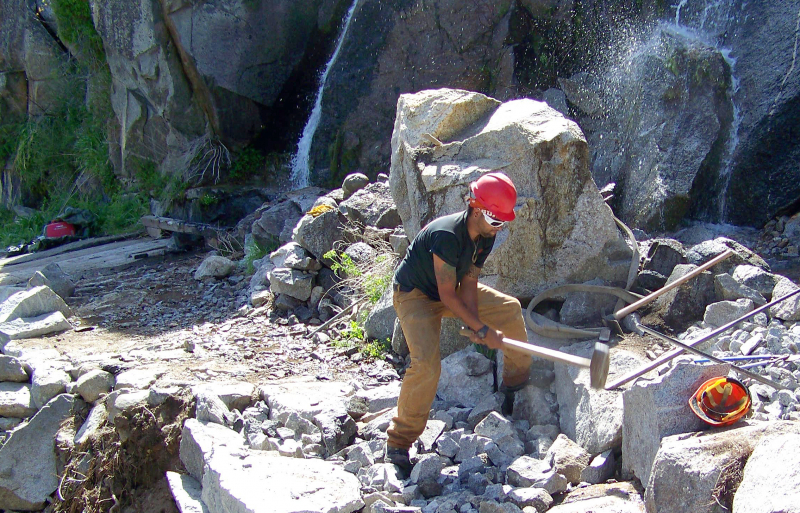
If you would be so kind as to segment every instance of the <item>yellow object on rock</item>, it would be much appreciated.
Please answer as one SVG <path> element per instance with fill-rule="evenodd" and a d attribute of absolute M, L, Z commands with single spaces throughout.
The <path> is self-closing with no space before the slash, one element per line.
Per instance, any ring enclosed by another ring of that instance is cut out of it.
<path fill-rule="evenodd" d="M 321 204 L 314 207 L 305 214 L 314 217 L 316 217 L 324 213 L 329 211 L 334 210 L 334 207 L 326 204 Z"/>

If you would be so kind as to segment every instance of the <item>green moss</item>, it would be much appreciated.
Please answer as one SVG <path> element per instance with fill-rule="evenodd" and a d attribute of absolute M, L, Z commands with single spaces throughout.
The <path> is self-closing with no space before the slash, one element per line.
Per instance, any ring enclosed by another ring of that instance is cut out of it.
<path fill-rule="evenodd" d="M 665 102 L 672 102 L 678 100 L 682 97 L 683 92 L 683 88 L 676 84 L 666 89 L 662 96 L 662 100 Z"/>
<path fill-rule="evenodd" d="M 215 205 L 219 202 L 219 199 L 214 195 L 206 192 L 200 197 L 199 202 L 202 207 L 209 207 Z"/>
<path fill-rule="evenodd" d="M 358 169 L 361 149 L 361 142 L 350 149 L 345 149 L 344 144 L 344 138 L 345 129 L 338 130 L 333 142 L 328 148 L 330 177 L 329 184 L 331 189 L 340 186 L 345 176 L 350 173 Z"/>

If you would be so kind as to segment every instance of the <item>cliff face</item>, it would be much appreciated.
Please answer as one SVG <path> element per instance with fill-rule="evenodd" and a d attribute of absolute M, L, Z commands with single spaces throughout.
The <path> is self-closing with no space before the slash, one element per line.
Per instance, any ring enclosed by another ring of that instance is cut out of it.
<path fill-rule="evenodd" d="M 323 99 L 322 119 L 312 146 L 311 165 L 318 177 L 337 176 L 359 169 L 371 174 L 389 171 L 390 142 L 397 101 L 401 94 L 434 88 L 451 87 L 486 93 L 504 100 L 513 84 L 513 49 L 503 43 L 508 36 L 512 2 L 483 0 L 467 3 L 451 0 L 428 2 L 396 0 L 388 2 L 362 1 L 354 14 L 348 37 L 330 74 Z"/>
<path fill-rule="evenodd" d="M 389 169 L 391 137 L 399 95 L 434 88 L 457 88 L 483 93 L 502 100 L 526 97 L 545 100 L 579 123 L 592 151 L 592 173 L 599 187 L 615 181 L 616 211 L 630 224 L 654 231 L 673 228 L 684 218 L 758 225 L 778 213 L 793 213 L 800 198 L 800 153 L 791 128 L 800 115 L 800 78 L 794 53 L 798 12 L 789 0 L 753 3 L 688 0 L 672 7 L 655 0 L 627 8 L 606 0 L 483 0 L 467 3 L 450 0 L 359 0 L 340 52 L 328 76 L 322 99 L 322 115 L 310 151 L 311 183 L 333 185 L 349 172 L 361 171 L 373 177 Z M 110 85 L 84 87 L 88 101 L 102 87 L 110 97 L 109 150 L 117 177 L 133 180 L 145 165 L 193 184 L 203 183 L 206 154 L 217 161 L 214 178 L 225 180 L 225 159 L 249 145 L 264 152 L 294 153 L 317 92 L 319 78 L 334 48 L 351 0 L 137 0 L 87 0 L 110 74 Z M 48 7 L 55 2 L 7 0 L 0 7 L 0 125 L 45 113 L 65 90 L 61 72 L 67 62 L 87 59 L 73 42 L 60 37 L 65 24 Z M 5 171 L 2 182 L 2 201 L 8 205 L 17 195 L 13 170 Z"/>

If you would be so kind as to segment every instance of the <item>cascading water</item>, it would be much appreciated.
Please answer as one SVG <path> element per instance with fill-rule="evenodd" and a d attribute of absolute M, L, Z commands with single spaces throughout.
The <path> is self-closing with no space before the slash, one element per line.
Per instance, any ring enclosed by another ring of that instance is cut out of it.
<path fill-rule="evenodd" d="M 708 35 L 714 32 L 721 32 L 720 28 L 732 21 L 731 11 L 733 7 L 730 0 L 714 0 L 706 3 L 693 19 L 682 22 L 681 17 L 682 10 L 687 6 L 689 0 L 681 0 L 676 7 L 675 23 L 678 28 L 688 30 L 696 37 L 706 43 L 717 48 L 724 59 L 729 65 L 731 73 L 731 91 L 730 95 L 733 115 L 725 151 L 720 163 L 719 174 L 718 216 L 720 221 L 724 221 L 726 217 L 726 194 L 731 176 L 731 165 L 734 153 L 739 142 L 739 129 L 741 122 L 740 109 L 735 100 L 739 87 L 739 81 L 735 72 L 736 59 L 731 56 L 732 49 L 720 46 L 714 38 Z"/>
<path fill-rule="evenodd" d="M 359 0 L 354 0 L 346 15 L 345 20 L 334 51 L 321 76 L 314 106 L 298 144 L 297 152 L 292 161 L 292 169 L 291 180 L 294 187 L 299 189 L 308 186 L 310 173 L 309 164 L 310 150 L 314 134 L 321 118 L 323 93 L 328 75 L 338 56 Z"/>
<path fill-rule="evenodd" d="M 657 110 L 658 101 L 679 97 L 686 91 L 663 90 L 660 97 L 652 96 L 664 82 L 658 82 L 653 70 L 672 65 L 673 47 L 692 47 L 714 49 L 730 68 L 729 99 L 730 116 L 724 128 L 725 146 L 717 149 L 718 165 L 712 184 L 707 184 L 706 210 L 697 213 L 715 222 L 725 222 L 725 201 L 733 158 L 739 142 L 740 110 L 736 100 L 739 85 L 732 50 L 724 47 L 726 32 L 736 21 L 729 0 L 681 0 L 672 5 L 674 16 L 651 25 L 629 27 L 620 31 L 607 55 L 607 64 L 597 78 L 608 118 L 600 132 L 613 137 L 619 134 L 619 146 L 612 156 L 596 162 L 593 172 L 600 182 L 627 180 L 623 208 L 638 209 L 642 216 L 657 215 L 648 213 L 645 197 L 665 199 L 671 186 L 682 187 L 674 182 L 674 168 L 663 168 L 662 175 L 657 170 L 666 164 L 686 165 L 682 158 L 695 159 L 685 171 L 696 170 L 702 156 L 691 154 L 691 146 L 685 149 L 659 145 L 659 141 L 649 135 L 664 128 L 664 119 Z M 710 110 L 696 114 L 711 116 Z M 659 182 L 661 176 L 666 177 L 667 183 Z M 604 145 L 601 136 L 596 144 Z M 692 134 L 686 134 L 689 145 Z M 630 128 L 638 125 L 638 131 Z M 710 144 L 714 139 L 706 138 Z"/>

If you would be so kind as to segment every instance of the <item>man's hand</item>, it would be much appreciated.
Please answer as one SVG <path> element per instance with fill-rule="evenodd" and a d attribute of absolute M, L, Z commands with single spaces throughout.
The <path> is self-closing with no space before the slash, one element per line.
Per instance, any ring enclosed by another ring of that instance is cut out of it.
<path fill-rule="evenodd" d="M 474 343 L 485 345 L 491 349 L 502 349 L 504 336 L 503 332 L 494 330 L 489 328 L 486 335 L 483 339 L 479 338 L 477 334 L 473 330 L 468 330 L 468 334 L 465 335 Z"/>
<path fill-rule="evenodd" d="M 481 340 L 479 338 L 479 343 L 483 344 L 492 349 L 498 350 L 503 348 L 503 342 L 504 334 L 500 331 L 496 331 L 490 328 L 487 332 L 486 337 Z"/>

